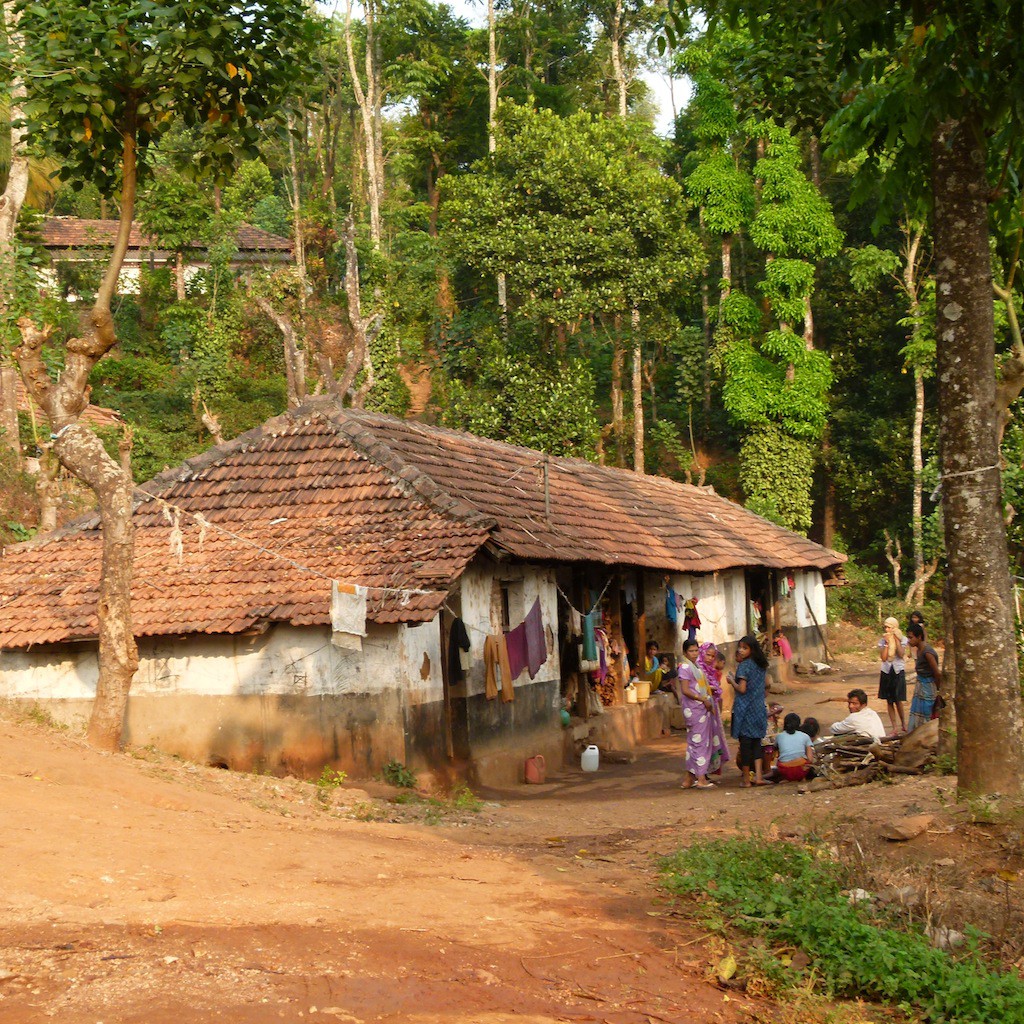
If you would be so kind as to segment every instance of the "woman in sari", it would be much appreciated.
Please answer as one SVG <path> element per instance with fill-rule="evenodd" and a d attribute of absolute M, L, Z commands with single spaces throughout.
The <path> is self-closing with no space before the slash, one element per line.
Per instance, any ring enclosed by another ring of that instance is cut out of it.
<path fill-rule="evenodd" d="M 682 710 L 687 735 L 685 766 L 687 773 L 681 788 L 711 789 L 715 785 L 707 779 L 707 775 L 712 766 L 712 758 L 718 748 L 715 724 L 716 720 L 716 705 L 707 679 L 698 664 L 699 644 L 694 640 L 684 642 L 683 652 L 684 657 L 680 663 L 675 688 Z"/>
<path fill-rule="evenodd" d="M 723 763 L 729 760 L 728 746 L 722 718 L 723 706 L 723 696 L 722 677 L 725 667 L 725 657 L 710 641 L 700 645 L 697 661 L 698 666 L 704 674 L 710 688 L 715 706 L 713 711 L 714 719 L 713 725 L 716 749 L 713 750 L 710 770 L 713 774 L 720 775 Z"/>

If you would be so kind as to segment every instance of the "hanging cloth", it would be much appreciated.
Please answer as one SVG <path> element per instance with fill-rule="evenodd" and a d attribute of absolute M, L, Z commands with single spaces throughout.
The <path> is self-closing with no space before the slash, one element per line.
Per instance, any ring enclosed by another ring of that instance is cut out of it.
<path fill-rule="evenodd" d="M 583 616 L 582 623 L 583 628 L 582 633 L 583 638 L 582 651 L 582 660 L 585 662 L 596 662 L 598 659 L 598 655 L 595 636 L 595 626 L 593 613 L 589 613 Z"/>
<path fill-rule="evenodd" d="M 459 651 L 469 652 L 470 648 L 470 639 L 463 620 L 457 618 L 453 621 L 450 631 L 448 641 L 448 678 L 450 684 L 461 682 L 466 677 Z"/>
<path fill-rule="evenodd" d="M 547 659 L 547 650 L 541 606 L 539 597 L 534 603 L 523 624 L 525 628 L 526 654 L 526 662 L 530 678 L 534 679 Z"/>
<path fill-rule="evenodd" d="M 528 659 L 526 641 L 526 632 L 525 621 L 504 634 L 507 647 L 512 680 L 517 679 L 526 667 Z"/>
<path fill-rule="evenodd" d="M 669 623 L 675 625 L 678 621 L 678 609 L 676 593 L 672 587 L 668 586 L 666 589 L 666 618 Z"/>
<path fill-rule="evenodd" d="M 514 700 L 513 680 L 505 638 L 502 634 L 486 636 L 484 647 L 485 685 L 486 698 L 491 701 L 497 697 L 498 689 L 495 671 L 497 669 L 501 679 L 501 690 L 503 703 Z"/>

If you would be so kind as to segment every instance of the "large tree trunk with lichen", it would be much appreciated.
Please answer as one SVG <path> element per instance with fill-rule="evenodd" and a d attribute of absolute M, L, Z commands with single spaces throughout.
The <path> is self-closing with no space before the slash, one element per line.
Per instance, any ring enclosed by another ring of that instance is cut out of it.
<path fill-rule="evenodd" d="M 381 141 L 381 88 L 375 24 L 375 6 L 371 3 L 364 4 L 364 19 L 366 34 L 364 58 L 365 85 L 357 67 L 351 22 L 352 8 L 351 0 L 347 0 L 344 24 L 344 37 L 348 66 L 362 127 L 362 150 L 365 156 L 366 190 L 369 209 L 371 239 L 375 249 L 381 247 L 382 227 L 380 208 L 383 191 L 383 153 Z"/>
<path fill-rule="evenodd" d="M 956 707 L 960 790 L 966 794 L 1024 796 L 1024 718 L 1019 683 L 1007 544 L 1002 507 L 996 420 L 996 394 L 992 283 L 988 228 L 988 191 L 984 148 L 969 119 L 942 124 L 932 140 L 937 301 L 937 363 L 943 479 L 942 494 L 953 619 L 956 625 L 955 659 L 957 682 Z"/>
<path fill-rule="evenodd" d="M 21 453 L 18 418 L 16 370 L 13 366 L 0 364 L 0 444 L 10 449 L 19 461 Z"/>
<path fill-rule="evenodd" d="M 612 412 L 611 434 L 615 448 L 615 464 L 620 466 L 624 465 L 623 456 L 624 424 L 623 376 L 625 360 L 625 352 L 621 335 L 621 318 L 617 314 L 614 318 L 614 329 L 612 339 L 613 347 L 611 369 L 611 386 L 610 393 Z"/>
<path fill-rule="evenodd" d="M 278 312 L 267 298 L 261 296 L 256 300 L 259 307 L 277 327 L 282 335 L 284 347 L 288 408 L 294 409 L 304 402 L 307 396 L 306 381 L 306 365 L 305 354 L 299 346 L 296 338 L 294 326 L 289 318 Z"/>

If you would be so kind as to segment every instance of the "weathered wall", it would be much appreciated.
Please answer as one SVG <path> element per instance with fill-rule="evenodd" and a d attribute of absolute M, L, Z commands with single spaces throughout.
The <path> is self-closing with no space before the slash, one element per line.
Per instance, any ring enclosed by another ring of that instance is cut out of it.
<path fill-rule="evenodd" d="M 461 581 L 462 616 L 471 640 L 471 663 L 461 696 L 465 710 L 465 722 L 473 780 L 482 785 L 502 786 L 522 782 L 524 758 L 539 753 L 545 756 L 549 771 L 561 765 L 562 749 L 561 727 L 558 714 L 560 707 L 560 669 L 557 645 L 557 593 L 552 570 L 525 565 L 511 565 L 480 558 L 469 566 Z M 536 599 L 540 599 L 548 656 L 533 681 L 525 669 L 515 683 L 515 700 L 505 704 L 500 697 L 486 700 L 483 649 L 484 638 L 501 630 L 501 587 L 508 589 L 509 627 L 518 626 Z"/>
<path fill-rule="evenodd" d="M 255 767 L 309 774 L 329 762 L 358 778 L 374 774 L 388 759 L 407 761 L 405 707 L 437 703 L 441 691 L 439 642 L 435 623 L 414 628 L 370 625 L 360 652 L 333 646 L 329 629 L 276 626 L 259 637 L 190 637 L 186 639 L 141 639 L 140 665 L 128 704 L 125 740 L 137 745 L 150 745 L 191 759 L 245 770 Z M 82 647 L 0 653 L 0 696 L 44 702 L 56 719 L 73 722 L 88 718 L 97 678 L 95 651 Z"/>
<path fill-rule="evenodd" d="M 697 636 L 699 641 L 725 645 L 736 641 L 744 635 L 746 622 L 744 574 L 742 570 L 729 570 L 703 575 L 689 575 L 677 574 L 670 577 L 672 588 L 685 600 L 695 596 L 698 602 L 697 608 L 702 624 Z M 644 573 L 644 603 L 647 619 L 647 636 L 657 640 L 663 649 L 681 654 L 681 644 L 685 634 L 682 628 L 683 613 L 681 608 L 676 626 L 669 623 L 666 614 L 666 594 L 663 574 Z"/>

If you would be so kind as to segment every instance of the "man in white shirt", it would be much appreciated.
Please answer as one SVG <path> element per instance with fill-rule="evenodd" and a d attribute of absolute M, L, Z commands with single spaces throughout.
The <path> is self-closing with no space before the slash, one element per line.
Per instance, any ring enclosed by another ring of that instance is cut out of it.
<path fill-rule="evenodd" d="M 848 694 L 847 700 L 850 714 L 844 719 L 831 725 L 831 732 L 836 735 L 850 734 L 854 733 L 866 736 L 874 740 L 881 740 L 885 735 L 885 728 L 879 715 L 872 709 L 867 707 L 868 699 L 864 689 L 853 689 Z"/>

